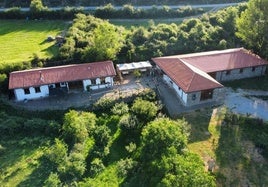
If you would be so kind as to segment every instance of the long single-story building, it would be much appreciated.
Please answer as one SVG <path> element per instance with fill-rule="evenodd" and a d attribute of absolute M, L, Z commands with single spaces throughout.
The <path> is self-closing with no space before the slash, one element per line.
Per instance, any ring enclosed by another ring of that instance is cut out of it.
<path fill-rule="evenodd" d="M 173 87 L 182 102 L 186 106 L 190 106 L 223 99 L 224 95 L 223 85 L 220 82 L 228 81 L 252 77 L 261 76 L 265 74 L 268 62 L 244 48 L 237 48 L 235 49 L 230 49 L 218 51 L 214 51 L 171 56 L 155 58 L 152 59 L 158 69 L 162 72 L 164 81 L 172 87 Z"/>
<path fill-rule="evenodd" d="M 80 64 L 42 68 L 21 71 L 17 71 L 10 73 L 9 82 L 9 89 L 14 91 L 14 94 L 17 101 L 21 101 L 26 100 L 35 99 L 66 92 L 73 89 L 86 91 L 89 90 L 94 90 L 102 88 L 112 87 L 114 83 L 113 79 L 116 74 L 113 63 L 112 61 L 105 61 L 103 62 L 99 62 Z"/>

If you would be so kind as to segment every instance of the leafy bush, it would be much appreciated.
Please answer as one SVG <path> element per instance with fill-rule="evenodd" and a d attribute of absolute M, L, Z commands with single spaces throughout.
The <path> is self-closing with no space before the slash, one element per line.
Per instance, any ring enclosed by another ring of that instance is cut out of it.
<path fill-rule="evenodd" d="M 97 126 L 94 132 L 94 136 L 93 134 L 95 140 L 95 144 L 100 147 L 104 147 L 107 146 L 112 137 L 111 136 L 111 131 L 107 126 L 103 125 L 99 126 Z"/>
<path fill-rule="evenodd" d="M 139 98 L 137 98 L 134 102 L 131 108 L 131 110 L 137 117 L 139 121 L 140 122 L 144 124 L 145 124 L 150 121 L 153 120 L 157 113 L 159 109 L 154 103 L 149 101 L 143 100 Z"/>
<path fill-rule="evenodd" d="M 134 168 L 137 164 L 137 162 L 130 158 L 125 158 L 127 159 L 120 159 L 117 163 L 117 168 L 118 176 L 124 178 L 122 177 L 126 177 L 130 170 Z"/>
<path fill-rule="evenodd" d="M 89 135 L 92 134 L 93 129 L 94 131 L 96 118 L 95 114 L 88 112 L 79 112 L 72 110 L 69 111 L 69 112 L 65 114 L 63 128 L 62 126 L 63 134 L 64 138 L 70 143 L 84 142 Z"/>
<path fill-rule="evenodd" d="M 101 172 L 105 169 L 105 166 L 103 164 L 101 159 L 97 158 L 95 158 L 90 164 L 90 168 L 89 173 L 90 171 L 90 175 L 94 177 L 95 176 Z"/>
<path fill-rule="evenodd" d="M 49 176 L 44 183 L 44 187 L 56 187 L 61 186 L 61 182 L 57 173 L 55 173 L 51 172 Z"/>
<path fill-rule="evenodd" d="M 111 110 L 113 114 L 121 116 L 128 113 L 129 112 L 129 108 L 128 105 L 122 102 L 120 103 L 116 103 Z"/>
<path fill-rule="evenodd" d="M 110 110 L 114 105 L 115 104 L 115 100 L 114 100 L 110 98 L 102 98 L 100 99 L 96 102 L 94 103 L 93 108 L 94 111 L 100 111 L 106 113 L 104 112 L 109 112 Z"/>
<path fill-rule="evenodd" d="M 50 147 L 50 149 L 48 149 L 46 153 L 46 157 L 52 162 L 57 165 L 65 165 L 67 158 L 67 153 L 68 149 L 66 144 L 61 140 L 56 138 L 55 140 L 55 144 Z"/>
<path fill-rule="evenodd" d="M 128 132 L 132 130 L 138 129 L 139 127 L 139 122 L 136 116 L 135 115 L 127 114 L 123 116 L 122 116 L 119 122 L 119 125 L 122 130 Z"/>

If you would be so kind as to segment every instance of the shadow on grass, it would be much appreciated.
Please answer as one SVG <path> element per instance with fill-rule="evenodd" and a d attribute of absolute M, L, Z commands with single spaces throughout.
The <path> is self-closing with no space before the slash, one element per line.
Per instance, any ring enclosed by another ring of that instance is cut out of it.
<path fill-rule="evenodd" d="M 45 156 L 43 156 L 37 161 L 39 161 L 39 165 L 25 180 L 21 182 L 18 186 L 43 186 L 43 185 L 45 181 L 48 177 L 50 173 L 50 172 L 54 171 L 53 164 L 46 159 Z"/>
<path fill-rule="evenodd" d="M 265 75 L 265 76 L 250 78 L 239 80 L 232 81 L 228 82 L 223 82 L 224 86 L 234 88 L 232 89 L 237 89 L 239 88 L 244 89 L 248 89 L 259 90 L 268 91 L 268 75 Z"/>
<path fill-rule="evenodd" d="M 211 135 L 210 134 L 208 130 L 209 125 L 211 118 L 213 110 L 211 109 L 203 109 L 183 114 L 178 118 L 183 118 L 188 122 L 190 126 L 190 130 L 189 143 L 197 142 L 202 141 L 209 139 Z"/>
<path fill-rule="evenodd" d="M 257 123 L 252 123 L 252 121 L 256 121 L 256 119 L 252 119 L 235 115 L 231 116 L 231 120 L 225 121 L 225 125 L 221 126 L 220 136 L 217 149 L 215 151 L 217 163 L 219 166 L 218 172 L 217 170 L 216 175 L 217 182 L 223 186 L 266 186 L 268 183 L 268 168 L 267 159 L 263 158 L 257 150 L 256 147 L 256 143 L 253 139 L 260 139 L 262 133 L 260 133 L 266 129 L 262 128 L 259 132 Z M 267 143 L 267 139 L 263 141 Z"/>

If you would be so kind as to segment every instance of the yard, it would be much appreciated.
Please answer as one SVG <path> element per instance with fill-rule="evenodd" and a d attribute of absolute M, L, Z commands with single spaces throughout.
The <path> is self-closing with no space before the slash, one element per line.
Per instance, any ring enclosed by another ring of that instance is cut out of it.
<path fill-rule="evenodd" d="M 190 124 L 191 128 L 190 132 L 189 149 L 202 157 L 206 166 L 207 166 L 209 161 L 214 160 L 215 162 L 215 167 L 213 172 L 216 177 L 218 186 L 266 186 L 268 183 L 268 174 L 267 153 L 259 149 L 257 145 L 259 140 L 258 136 L 263 138 L 262 142 L 267 142 L 267 126 L 267 122 L 264 126 L 260 125 L 258 121 L 250 118 L 235 117 L 232 115 L 226 117 L 228 113 L 226 108 L 222 107 L 220 108 L 209 108 L 187 113 L 181 116 L 185 118 Z M 234 118 L 231 121 L 230 118 Z"/>
<path fill-rule="evenodd" d="M 29 21 L 23 20 L 0 20 L 0 48 L 1 52 L 0 57 L 0 66 L 4 66 L 2 64 L 19 63 L 32 60 L 36 55 L 40 58 L 49 58 L 58 54 L 58 47 L 54 46 L 54 42 L 46 42 L 47 36 L 55 36 L 63 31 L 68 25 L 68 24 L 62 21 L 51 21 L 33 20 Z"/>

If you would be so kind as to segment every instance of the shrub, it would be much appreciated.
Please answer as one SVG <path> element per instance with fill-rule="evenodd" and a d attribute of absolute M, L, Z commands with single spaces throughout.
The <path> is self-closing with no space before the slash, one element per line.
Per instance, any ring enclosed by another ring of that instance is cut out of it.
<path fill-rule="evenodd" d="M 144 124 L 148 122 L 153 119 L 156 115 L 158 110 L 158 107 L 153 103 L 149 101 L 143 100 L 139 98 L 134 101 L 134 102 L 131 109 L 133 113 L 137 116 L 138 120 Z"/>
<path fill-rule="evenodd" d="M 51 172 L 49 176 L 44 183 L 44 187 L 56 187 L 61 186 L 61 182 L 57 173 L 55 173 Z"/>
<path fill-rule="evenodd" d="M 61 165 L 60 164 L 64 165 L 66 163 L 67 155 L 67 151 L 68 149 L 66 144 L 61 140 L 56 138 L 55 140 L 55 144 L 49 149 L 48 149 L 46 153 L 46 157 L 52 162 L 57 165 Z"/>
<path fill-rule="evenodd" d="M 117 103 L 113 106 L 112 110 L 111 110 L 113 114 L 121 116 L 128 113 L 129 112 L 129 108 L 128 105 L 122 102 L 121 103 Z"/>
<path fill-rule="evenodd" d="M 123 116 L 122 116 L 119 122 L 119 125 L 122 130 L 125 131 L 131 130 L 138 129 L 138 125 L 139 123 L 137 117 L 135 115 L 127 114 Z"/>
<path fill-rule="evenodd" d="M 121 177 L 126 177 L 130 170 L 137 165 L 137 162 L 132 160 L 131 158 L 127 158 L 125 159 L 121 159 L 121 160 L 117 162 L 117 168 L 118 176 Z"/>
<path fill-rule="evenodd" d="M 110 111 L 110 109 L 114 106 L 115 102 L 113 99 L 109 98 L 102 98 L 100 99 L 96 102 L 95 102 L 93 106 L 93 110 L 96 111 L 106 112 Z"/>
<path fill-rule="evenodd" d="M 95 176 L 101 172 L 105 169 L 105 166 L 103 164 L 101 159 L 97 158 L 95 158 L 90 164 L 90 173 L 92 177 Z"/>

